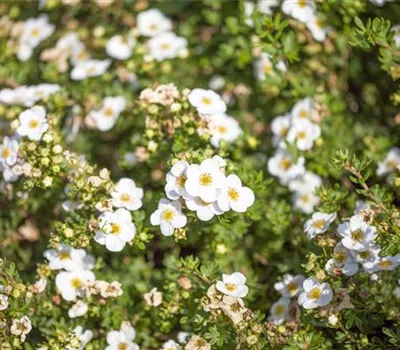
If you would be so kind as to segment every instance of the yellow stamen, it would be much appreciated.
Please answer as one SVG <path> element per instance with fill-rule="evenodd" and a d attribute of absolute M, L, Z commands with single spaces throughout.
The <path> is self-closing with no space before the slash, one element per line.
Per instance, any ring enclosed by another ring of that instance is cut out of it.
<path fill-rule="evenodd" d="M 230 187 L 227 192 L 229 198 L 233 201 L 237 201 L 239 198 L 239 193 L 237 189 Z"/>
<path fill-rule="evenodd" d="M 202 186 L 209 186 L 211 185 L 213 181 L 212 176 L 208 173 L 204 173 L 200 175 L 199 180 L 199 184 Z"/>
<path fill-rule="evenodd" d="M 311 299 L 319 299 L 321 297 L 322 293 L 320 289 L 318 288 L 314 288 L 308 293 L 308 297 Z"/>

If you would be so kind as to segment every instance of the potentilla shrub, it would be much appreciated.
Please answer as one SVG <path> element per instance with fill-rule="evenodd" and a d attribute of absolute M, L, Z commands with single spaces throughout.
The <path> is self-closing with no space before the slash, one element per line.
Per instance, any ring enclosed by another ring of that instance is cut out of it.
<path fill-rule="evenodd" d="M 244 349 L 399 349 L 400 345 L 400 153 L 399 142 L 400 2 L 385 0 L 277 0 L 235 1 L 59 0 L 17 1 L 3 0 L 0 9 L 0 349 L 78 350 L 122 350 L 153 349 L 175 350 Z"/>

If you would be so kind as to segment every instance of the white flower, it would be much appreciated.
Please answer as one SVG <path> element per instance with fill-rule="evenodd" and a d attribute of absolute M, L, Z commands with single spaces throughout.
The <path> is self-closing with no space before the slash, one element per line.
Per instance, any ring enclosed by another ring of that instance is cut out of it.
<path fill-rule="evenodd" d="M 13 166 L 17 161 L 18 157 L 19 143 L 15 140 L 13 140 L 6 136 L 3 140 L 3 144 L 1 145 L 0 146 L 0 164 L 1 164 L 5 167 Z"/>
<path fill-rule="evenodd" d="M 200 197 L 204 201 L 208 203 L 216 201 L 227 179 L 220 169 L 212 159 L 204 159 L 200 165 L 190 165 L 186 170 L 187 179 L 185 183 L 185 188 L 188 194 L 194 197 Z"/>
<path fill-rule="evenodd" d="M 352 254 L 356 261 L 362 264 L 363 268 L 367 273 L 371 273 L 377 271 L 376 264 L 379 260 L 379 256 L 381 249 L 379 245 L 374 244 L 369 246 L 367 250 L 363 251 L 359 251 L 351 250 L 351 254 Z"/>
<path fill-rule="evenodd" d="M 276 7 L 280 5 L 279 4 L 280 0 L 258 0 L 257 2 L 257 6 L 260 12 L 266 14 L 272 14 L 272 7 Z"/>
<path fill-rule="evenodd" d="M 180 350 L 182 347 L 177 343 L 173 340 L 169 340 L 163 344 L 162 349 L 165 350 Z"/>
<path fill-rule="evenodd" d="M 171 236 L 174 232 L 175 228 L 181 228 L 185 226 L 187 222 L 187 218 L 181 211 L 181 206 L 179 201 L 170 201 L 164 198 L 159 201 L 157 211 L 153 212 L 150 218 L 151 224 L 155 226 L 160 226 L 161 231 L 163 235 L 167 236 Z"/>
<path fill-rule="evenodd" d="M 271 60 L 271 55 L 268 54 L 263 52 L 255 63 L 255 74 L 257 79 L 261 81 L 265 80 L 267 76 L 270 76 L 275 74 L 276 70 L 278 70 L 282 72 L 286 72 L 287 68 L 286 64 L 281 59 L 275 66 Z"/>
<path fill-rule="evenodd" d="M 44 108 L 40 106 L 35 106 L 20 113 L 19 117 L 20 125 L 17 129 L 17 133 L 22 136 L 27 136 L 30 140 L 39 141 L 44 133 L 48 130 L 48 124 L 46 116 L 46 112 Z"/>
<path fill-rule="evenodd" d="M 190 333 L 186 332 L 181 332 L 183 331 L 179 332 L 178 333 L 177 338 L 179 343 L 183 344 L 187 343 L 188 339 L 189 341 Z"/>
<path fill-rule="evenodd" d="M 288 186 L 290 190 L 291 191 L 296 192 L 302 194 L 307 194 L 315 192 L 317 188 L 321 187 L 322 183 L 322 180 L 320 176 L 309 171 L 304 171 L 306 172 L 302 174 L 289 182 Z"/>
<path fill-rule="evenodd" d="M 278 301 L 274 303 L 270 309 L 270 314 L 268 317 L 268 321 L 272 322 L 276 325 L 279 325 L 283 323 L 287 315 L 289 307 L 290 302 L 290 298 L 281 297 Z"/>
<path fill-rule="evenodd" d="M 395 255 L 397 256 L 389 256 L 381 257 L 377 260 L 375 264 L 378 270 L 389 271 L 393 271 L 396 267 L 400 265 L 400 255 Z"/>
<path fill-rule="evenodd" d="M 218 147 L 221 140 L 231 143 L 235 141 L 239 137 L 242 132 L 242 130 L 237 120 L 230 116 L 224 114 L 219 115 L 212 115 L 211 118 L 211 143 L 214 147 Z"/>
<path fill-rule="evenodd" d="M 8 296 L 1 294 L 0 295 L 0 311 L 2 311 L 6 309 L 7 309 L 8 305 Z"/>
<path fill-rule="evenodd" d="M 351 250 L 362 251 L 366 251 L 369 247 L 374 241 L 377 235 L 377 231 L 375 227 L 367 224 L 360 215 L 356 215 L 351 217 L 350 222 L 346 222 L 339 225 L 338 229 L 338 233 L 343 237 L 342 242 L 345 247 Z"/>
<path fill-rule="evenodd" d="M 86 269 L 90 270 L 93 269 L 95 261 L 92 255 L 88 254 L 82 249 L 75 249 L 62 244 L 56 249 L 49 249 L 44 251 L 44 257 L 49 260 L 49 266 L 51 270 L 55 270 L 64 269 L 70 271 L 77 269 Z"/>
<path fill-rule="evenodd" d="M 26 338 L 26 334 L 30 333 L 32 329 L 31 321 L 30 320 L 27 316 L 24 316 L 20 319 L 15 319 L 12 321 L 12 325 L 10 329 L 11 333 L 14 335 L 20 336 L 22 342 L 24 342 Z"/>
<path fill-rule="evenodd" d="M 103 99 L 103 104 L 101 109 L 96 111 L 91 111 L 90 116 L 93 120 L 97 128 L 101 131 L 107 131 L 111 129 L 116 123 L 121 112 L 125 109 L 126 105 L 126 99 L 122 96 L 117 96 L 113 97 L 107 97 Z"/>
<path fill-rule="evenodd" d="M 217 202 L 208 203 L 203 201 L 203 200 L 198 197 L 193 197 L 195 198 L 187 199 L 186 201 L 186 205 L 188 209 L 192 211 L 196 211 L 196 214 L 198 218 L 202 221 L 208 221 L 212 219 L 215 215 L 220 215 L 224 213 L 224 210 L 223 210 L 219 207 Z"/>
<path fill-rule="evenodd" d="M 58 290 L 60 290 L 62 296 L 64 300 L 70 301 L 74 301 L 77 297 L 81 297 L 85 294 L 83 288 L 87 282 L 95 281 L 95 276 L 92 271 L 79 269 L 73 271 L 61 272 L 57 274 L 55 282 Z"/>
<path fill-rule="evenodd" d="M 276 147 L 282 147 L 282 148 L 286 147 L 284 140 L 286 139 L 291 123 L 291 115 L 289 114 L 285 114 L 287 115 L 278 116 L 273 119 L 271 123 L 271 128 L 273 135 L 274 133 L 273 141 L 273 145 Z"/>
<path fill-rule="evenodd" d="M 226 179 L 220 193 L 218 197 L 218 205 L 222 210 L 227 211 L 231 209 L 235 211 L 240 213 L 244 212 L 254 203 L 255 199 L 254 193 L 250 188 L 241 186 L 243 185 L 239 177 L 231 173 Z"/>
<path fill-rule="evenodd" d="M 53 94 L 60 90 L 60 85 L 56 84 L 40 84 L 34 87 L 33 86 L 35 98 L 36 102 L 37 101 L 47 98 Z"/>
<path fill-rule="evenodd" d="M 335 275 L 338 271 L 348 276 L 354 275 L 358 270 L 358 264 L 351 253 L 351 251 L 344 247 L 342 243 L 339 242 L 335 247 L 333 253 L 333 258 L 328 260 L 325 266 L 325 270 L 332 275 Z"/>
<path fill-rule="evenodd" d="M 23 31 L 19 39 L 19 46 L 17 54 L 18 59 L 22 61 L 28 60 L 31 56 L 35 47 L 39 45 L 42 41 L 46 39 L 54 32 L 55 26 L 49 23 L 47 15 L 43 15 L 37 18 L 30 18 L 26 20 L 24 24 Z"/>
<path fill-rule="evenodd" d="M 189 163 L 186 161 L 178 161 L 172 166 L 171 170 L 167 173 L 166 178 L 165 192 L 168 198 L 172 200 L 175 200 L 182 196 L 185 199 L 191 199 L 192 197 L 186 192 L 185 188 L 186 178 L 187 180 L 186 174 L 186 170 L 189 166 Z"/>
<path fill-rule="evenodd" d="M 315 212 L 309 220 L 307 220 L 304 226 L 304 230 L 307 235 L 308 239 L 312 239 L 316 237 L 316 236 L 325 232 L 326 232 L 329 227 L 329 226 L 336 218 L 336 213 L 329 213 L 331 214 L 320 212 Z"/>
<path fill-rule="evenodd" d="M 78 326 L 72 331 L 75 335 L 80 341 L 80 346 L 77 348 L 70 345 L 66 345 L 66 350 L 83 350 L 93 337 L 93 332 L 90 330 L 84 330 L 82 326 Z"/>
<path fill-rule="evenodd" d="M 222 281 L 218 281 L 216 284 L 216 289 L 222 293 L 234 297 L 238 297 L 242 298 L 246 296 L 248 292 L 248 288 L 245 284 L 246 282 L 246 278 L 241 272 L 236 272 L 230 275 L 222 274 Z"/>
<path fill-rule="evenodd" d="M 310 98 L 304 98 L 296 103 L 293 107 L 291 111 L 292 118 L 294 122 L 294 120 L 298 120 L 311 119 L 315 111 L 314 108 L 314 101 Z"/>
<path fill-rule="evenodd" d="M 313 145 L 315 140 L 320 136 L 321 132 L 320 128 L 318 124 L 313 123 L 307 119 L 299 120 L 301 119 L 295 119 L 289 131 L 287 136 L 287 140 L 291 143 L 295 143 L 298 149 L 303 151 L 311 149 Z"/>
<path fill-rule="evenodd" d="M 17 104 L 18 105 L 22 105 L 26 107 L 32 107 L 35 103 L 44 98 L 46 98 L 60 89 L 60 86 L 56 84 L 40 84 L 36 86 L 20 86 L 14 89 L 4 89 L 0 90 L 0 102 L 11 105 Z"/>
<path fill-rule="evenodd" d="M 140 34 L 145 36 L 152 37 L 156 36 L 164 32 L 172 30 L 172 21 L 168 18 L 160 11 L 157 9 L 150 9 L 139 13 L 137 17 L 137 27 Z"/>
<path fill-rule="evenodd" d="M 394 147 L 389 150 L 389 151 L 384 161 L 378 164 L 377 175 L 380 176 L 392 173 L 395 169 L 396 167 L 400 165 L 400 148 Z"/>
<path fill-rule="evenodd" d="M 106 46 L 106 51 L 109 56 L 116 59 L 121 60 L 125 60 L 131 57 L 133 52 L 133 48 L 135 47 L 136 42 L 135 38 L 131 35 L 121 36 L 123 35 L 114 35 L 107 41 Z"/>
<path fill-rule="evenodd" d="M 298 302 L 303 308 L 307 309 L 311 309 L 327 305 L 331 302 L 333 295 L 332 291 L 328 283 L 320 283 L 314 278 L 307 278 L 303 283 L 303 292 L 299 295 Z"/>
<path fill-rule="evenodd" d="M 166 59 L 171 59 L 175 58 L 184 52 L 188 44 L 187 40 L 185 38 L 177 36 L 174 32 L 166 32 L 150 39 L 147 43 L 150 53 L 151 57 L 157 61 L 162 61 Z"/>
<path fill-rule="evenodd" d="M 208 86 L 209 84 L 210 89 L 214 90 L 218 90 L 222 89 L 225 85 L 225 81 L 224 77 L 223 77 L 219 75 L 214 75 L 210 80 Z"/>
<path fill-rule="evenodd" d="M 326 26 L 325 28 L 321 20 L 321 19 L 316 16 L 315 16 L 305 23 L 307 27 L 310 31 L 315 40 L 318 41 L 323 42 L 326 38 L 326 36 L 329 30 Z"/>
<path fill-rule="evenodd" d="M 329 324 L 334 325 L 332 326 L 336 325 L 339 319 L 338 318 L 336 315 L 333 314 L 329 316 L 328 319 Z"/>
<path fill-rule="evenodd" d="M 290 15 L 296 19 L 301 20 L 299 21 L 305 22 L 309 21 L 314 15 L 315 9 L 315 3 L 311 0 L 284 0 L 282 4 L 282 10 L 285 14 Z"/>
<path fill-rule="evenodd" d="M 304 157 L 299 157 L 296 163 L 294 163 L 294 160 L 291 154 L 286 150 L 282 149 L 278 149 L 273 157 L 268 160 L 268 171 L 273 175 L 278 177 L 282 185 L 286 185 L 290 181 L 305 173 L 304 161 Z"/>
<path fill-rule="evenodd" d="M 82 62 L 78 62 L 71 72 L 71 78 L 74 80 L 83 80 L 90 77 L 95 77 L 103 75 L 111 64 L 111 59 L 101 60 L 91 59 Z"/>
<path fill-rule="evenodd" d="M 226 104 L 218 94 L 211 90 L 208 90 L 196 88 L 191 91 L 188 96 L 189 103 L 196 108 L 199 113 L 202 114 L 208 115 L 225 113 L 226 109 Z"/>
<path fill-rule="evenodd" d="M 307 193 L 303 193 L 296 192 L 293 196 L 293 205 L 294 209 L 296 209 L 302 211 L 303 213 L 310 214 L 314 211 L 315 207 L 319 204 L 319 198 L 312 192 Z"/>
<path fill-rule="evenodd" d="M 142 201 L 143 195 L 143 188 L 137 188 L 134 181 L 128 178 L 121 178 L 115 187 L 115 190 L 111 192 L 112 201 L 112 205 L 117 208 L 125 208 L 131 211 L 137 210 L 143 205 Z"/>
<path fill-rule="evenodd" d="M 71 318 L 75 318 L 80 317 L 86 314 L 88 310 L 88 305 L 84 302 L 80 300 L 79 300 L 69 309 L 68 314 L 68 316 Z"/>
<path fill-rule="evenodd" d="M 136 228 L 132 220 L 130 212 L 124 208 L 120 208 L 113 212 L 108 211 L 101 214 L 99 218 L 99 224 L 100 230 L 96 231 L 96 234 L 94 238 L 96 242 L 102 245 L 105 245 L 108 250 L 114 252 L 119 252 L 125 247 L 126 243 L 132 241 L 136 233 Z"/>
<path fill-rule="evenodd" d="M 121 331 L 112 331 L 108 332 L 107 336 L 107 340 L 108 346 L 104 350 L 140 350 L 139 346 L 135 343 L 133 341 L 136 335 L 134 328 L 126 326 L 127 327 L 121 327 Z"/>
<path fill-rule="evenodd" d="M 367 210 L 371 208 L 369 204 L 366 202 L 362 200 L 357 200 L 355 206 L 354 213 L 355 215 L 359 214 L 363 211 Z"/>
<path fill-rule="evenodd" d="M 294 276 L 289 274 L 284 274 L 283 277 L 283 281 L 275 283 L 274 286 L 275 290 L 279 292 L 282 296 L 286 298 L 290 298 L 298 295 L 302 290 L 302 285 L 305 278 L 303 275 L 298 275 Z"/>

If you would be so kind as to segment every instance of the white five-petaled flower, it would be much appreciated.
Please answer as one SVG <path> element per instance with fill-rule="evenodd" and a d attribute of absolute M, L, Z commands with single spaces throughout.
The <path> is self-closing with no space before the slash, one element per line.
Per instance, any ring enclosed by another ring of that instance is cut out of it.
<path fill-rule="evenodd" d="M 93 269 L 95 261 L 94 257 L 92 255 L 88 254 L 82 249 L 75 249 L 62 244 L 56 249 L 49 249 L 44 251 L 44 256 L 49 262 L 49 266 L 51 270 L 55 270 L 64 269 L 70 271 L 77 269 L 86 269 L 90 270 Z"/>
<path fill-rule="evenodd" d="M 218 197 L 218 205 L 222 210 L 227 211 L 230 209 L 240 213 L 244 212 L 254 203 L 255 199 L 254 193 L 251 189 L 247 187 L 243 187 L 242 183 L 240 179 L 237 175 L 231 174 L 226 179 L 220 193 Z"/>
<path fill-rule="evenodd" d="M 226 178 L 217 165 L 212 159 L 204 159 L 200 165 L 194 164 L 190 165 L 186 170 L 187 179 L 185 183 L 185 189 L 190 196 L 199 197 L 205 202 L 210 203 L 216 201 L 226 181 Z"/>
<path fill-rule="evenodd" d="M 329 226 L 336 218 L 336 213 L 331 213 L 315 212 L 309 220 L 307 220 L 304 226 L 305 233 L 307 234 L 308 239 L 312 239 L 316 237 L 316 236 L 325 232 L 326 232 Z"/>
<path fill-rule="evenodd" d="M 268 76 L 271 76 L 275 74 L 277 70 L 282 72 L 286 72 L 287 68 L 286 64 L 281 59 L 275 66 L 271 60 L 271 55 L 268 54 L 263 52 L 255 63 L 255 74 L 257 79 L 261 81 L 265 80 Z"/>
<path fill-rule="evenodd" d="M 70 345 L 66 345 L 66 350 L 83 350 L 93 337 L 93 332 L 90 330 L 84 330 L 82 326 L 77 326 L 73 331 L 76 337 L 80 340 L 80 344 L 79 347 L 74 347 Z"/>
<path fill-rule="evenodd" d="M 181 211 L 181 206 L 178 200 L 172 201 L 163 198 L 159 202 L 157 210 L 153 212 L 150 218 L 151 224 L 155 226 L 160 226 L 161 233 L 166 236 L 171 236 L 176 228 L 181 228 L 185 226 L 187 222 L 187 218 Z"/>
<path fill-rule="evenodd" d="M 274 146 L 283 148 L 287 146 L 284 142 L 287 136 L 287 134 L 290 128 L 291 122 L 291 115 L 289 114 L 285 114 L 287 115 L 278 116 L 273 119 L 271 123 L 271 128 L 272 132 L 274 135 L 273 140 L 273 144 Z"/>
<path fill-rule="evenodd" d="M 68 312 L 68 316 L 71 318 L 75 318 L 80 317 L 86 314 L 88 310 L 88 305 L 84 302 L 82 300 L 78 300 L 69 310 Z"/>
<path fill-rule="evenodd" d="M 199 197 L 193 197 L 195 198 L 187 199 L 185 203 L 188 209 L 192 211 L 195 211 L 197 216 L 199 220 L 204 221 L 208 221 L 212 219 L 215 215 L 220 215 L 224 213 L 224 210 L 221 209 L 216 201 L 211 203 L 205 202 Z"/>
<path fill-rule="evenodd" d="M 108 345 L 104 350 L 140 350 L 139 346 L 135 343 L 133 341 L 136 335 L 134 328 L 130 326 L 125 326 L 123 325 L 119 331 L 112 331 L 108 332 L 107 337 L 107 341 Z"/>
<path fill-rule="evenodd" d="M 344 247 L 340 241 L 335 247 L 333 253 L 333 257 L 327 261 L 325 267 L 326 271 L 332 275 L 334 275 L 338 273 L 342 273 L 348 276 L 354 275 L 358 270 L 358 264 L 357 262 L 351 253 L 351 251 Z"/>
<path fill-rule="evenodd" d="M 301 194 L 305 194 L 314 193 L 317 188 L 321 187 L 322 183 L 322 180 L 320 176 L 316 174 L 309 171 L 305 171 L 305 173 L 304 173 L 290 181 L 288 185 L 290 191 L 295 192 Z"/>
<path fill-rule="evenodd" d="M 186 161 L 178 161 L 172 166 L 171 170 L 167 173 L 166 178 L 165 192 L 168 198 L 172 200 L 175 200 L 182 196 L 185 199 L 190 199 L 192 198 L 185 189 L 185 185 L 187 177 L 186 176 L 186 170 L 189 166 L 189 163 Z"/>
<path fill-rule="evenodd" d="M 239 272 L 235 272 L 230 275 L 222 274 L 222 281 L 218 281 L 216 284 L 216 289 L 222 293 L 229 296 L 242 298 L 246 296 L 248 292 L 248 288 L 245 284 L 246 282 L 246 278 L 243 274 Z"/>
<path fill-rule="evenodd" d="M 375 263 L 375 266 L 376 270 L 385 271 L 393 271 L 396 267 L 400 265 L 400 254 L 399 254 L 395 256 L 389 256 L 379 257 Z"/>
<path fill-rule="evenodd" d="M 321 135 L 321 130 L 318 124 L 313 123 L 307 119 L 295 119 L 292 124 L 290 128 L 287 136 L 287 140 L 291 143 L 295 143 L 298 149 L 304 151 L 309 150 L 313 147 L 314 141 Z"/>
<path fill-rule="evenodd" d="M 290 274 L 284 274 L 283 276 L 283 280 L 274 284 L 274 288 L 283 296 L 281 297 L 290 298 L 296 296 L 302 291 L 302 285 L 305 278 L 303 275 L 298 275 L 294 276 Z"/>
<path fill-rule="evenodd" d="M 188 44 L 187 40 L 185 38 L 178 36 L 172 32 L 166 32 L 150 39 L 147 43 L 149 50 L 150 56 L 157 61 L 162 61 L 166 59 L 172 59 L 177 57 L 184 52 Z"/>
<path fill-rule="evenodd" d="M 125 109 L 126 105 L 126 99 L 122 96 L 117 96 L 113 97 L 107 97 L 103 99 L 102 106 L 100 110 L 93 111 L 89 114 L 96 126 L 100 131 L 107 131 L 114 127 L 121 112 Z"/>
<path fill-rule="evenodd" d="M 143 189 L 137 187 L 134 181 L 128 178 L 121 178 L 115 187 L 114 191 L 111 192 L 112 202 L 113 206 L 117 208 L 125 208 L 131 211 L 139 209 L 142 205 Z"/>
<path fill-rule="evenodd" d="M 276 325 L 280 325 L 284 322 L 288 312 L 290 302 L 290 298 L 282 297 L 279 300 L 273 304 L 270 309 L 270 314 L 268 317 L 268 321 L 272 322 Z"/>
<path fill-rule="evenodd" d="M 24 342 L 26 338 L 26 336 L 32 329 L 31 321 L 30 320 L 27 316 L 23 316 L 22 318 L 18 319 L 14 319 L 10 328 L 11 333 L 14 335 L 20 336 L 22 342 Z"/>
<path fill-rule="evenodd" d="M 85 294 L 83 288 L 87 282 L 95 281 L 95 276 L 92 271 L 80 269 L 77 269 L 73 271 L 61 272 L 57 274 L 55 282 L 58 290 L 60 290 L 62 296 L 64 300 L 70 301 L 74 301 L 77 297 L 81 297 Z"/>
<path fill-rule="evenodd" d="M 296 164 L 291 154 L 286 150 L 282 149 L 278 149 L 273 157 L 268 160 L 268 171 L 273 175 L 278 177 L 282 185 L 286 185 L 290 181 L 304 174 L 305 172 L 304 161 L 305 163 L 304 157 L 298 157 Z"/>
<path fill-rule="evenodd" d="M 71 72 L 71 78 L 74 80 L 83 80 L 87 78 L 101 76 L 106 72 L 112 61 L 109 59 L 103 60 L 89 59 L 89 60 L 78 62 Z"/>
<path fill-rule="evenodd" d="M 324 41 L 329 30 L 327 27 L 325 27 L 323 23 L 319 17 L 315 16 L 306 22 L 307 29 L 308 28 L 309 29 L 313 37 L 316 41 L 322 42 Z"/>
<path fill-rule="evenodd" d="M 400 148 L 396 147 L 392 147 L 389 151 L 384 161 L 378 164 L 377 175 L 380 176 L 392 173 L 396 168 L 398 166 L 400 166 Z"/>
<path fill-rule="evenodd" d="M 375 239 L 377 235 L 377 231 L 375 227 L 367 224 L 363 219 L 362 215 L 355 215 L 351 217 L 350 222 L 346 222 L 339 225 L 338 230 L 339 234 L 343 237 L 342 242 L 347 249 L 359 251 L 366 251 L 373 244 Z"/>
<path fill-rule="evenodd" d="M 315 5 L 313 0 L 284 0 L 281 7 L 283 12 L 303 22 L 307 22 L 314 16 L 315 10 Z"/>
<path fill-rule="evenodd" d="M 311 214 L 314 210 L 314 209 L 319 203 L 319 197 L 318 197 L 312 192 L 307 193 L 295 192 L 293 195 L 293 208 L 307 214 Z"/>
<path fill-rule="evenodd" d="M 47 131 L 49 126 L 47 121 L 45 109 L 41 106 L 35 106 L 31 108 L 24 111 L 20 113 L 19 117 L 20 125 L 17 129 L 17 133 L 22 136 L 27 136 L 31 140 L 38 141 L 42 138 L 43 133 Z"/>
<path fill-rule="evenodd" d="M 198 88 L 192 90 L 188 96 L 189 103 L 196 108 L 199 113 L 206 115 L 221 114 L 226 112 L 226 104 L 222 99 L 220 95 L 211 90 L 207 90 Z"/>
<path fill-rule="evenodd" d="M 119 35 L 114 35 L 107 41 L 106 46 L 106 51 L 109 56 L 115 59 L 121 60 L 125 60 L 131 57 L 133 52 L 133 48 L 135 47 L 136 41 L 133 36 L 129 34 L 125 36 Z"/>
<path fill-rule="evenodd" d="M 182 348 L 178 343 L 173 340 L 169 340 L 163 344 L 162 349 L 163 350 L 181 350 Z"/>
<path fill-rule="evenodd" d="M 233 142 L 241 135 L 242 131 L 239 124 L 237 120 L 230 116 L 224 114 L 219 115 L 211 115 L 211 143 L 214 147 L 218 147 L 221 140 L 223 140 L 229 143 Z"/>
<path fill-rule="evenodd" d="M 304 98 L 296 103 L 293 107 L 291 111 L 292 120 L 294 121 L 297 120 L 312 119 L 313 116 L 315 112 L 314 105 L 314 101 L 310 98 Z"/>
<path fill-rule="evenodd" d="M 307 309 L 311 309 L 327 305 L 332 301 L 333 293 L 328 283 L 320 283 L 314 278 L 307 278 L 303 283 L 303 292 L 299 295 L 298 302 L 303 308 Z"/>
<path fill-rule="evenodd" d="M 139 13 L 137 17 L 137 26 L 139 33 L 144 36 L 153 37 L 158 35 L 164 32 L 172 30 L 172 21 L 168 18 L 160 11 L 157 9 L 150 9 Z"/>
<path fill-rule="evenodd" d="M 130 212 L 124 208 L 120 208 L 113 212 L 108 211 L 101 214 L 99 218 L 99 224 L 100 230 L 96 231 L 95 241 L 102 245 L 105 245 L 109 251 L 118 252 L 124 248 L 127 242 L 130 242 L 134 237 L 136 233 L 136 228 L 132 220 Z"/>
<path fill-rule="evenodd" d="M 5 167 L 13 166 L 17 161 L 18 157 L 19 143 L 15 140 L 13 140 L 6 136 L 3 141 L 3 142 L 0 146 L 0 166 L 1 164 Z"/>

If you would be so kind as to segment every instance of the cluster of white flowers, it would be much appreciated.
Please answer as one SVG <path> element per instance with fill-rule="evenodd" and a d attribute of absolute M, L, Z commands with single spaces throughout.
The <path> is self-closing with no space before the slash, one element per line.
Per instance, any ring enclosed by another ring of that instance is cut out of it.
<path fill-rule="evenodd" d="M 296 103 L 289 114 L 277 117 L 272 121 L 271 126 L 273 134 L 273 144 L 277 149 L 275 155 L 268 160 L 268 169 L 271 174 L 278 177 L 282 185 L 287 185 L 293 193 L 293 204 L 294 208 L 310 214 L 318 203 L 318 199 L 314 193 L 315 189 L 322 185 L 322 180 L 318 175 L 306 170 L 304 165 L 305 159 L 301 155 L 296 161 L 287 149 L 286 142 L 295 144 L 299 150 L 304 151 L 310 150 L 313 146 L 314 142 L 318 139 L 321 133 L 320 126 L 312 121 L 316 114 L 312 98 L 306 98 Z"/>
<path fill-rule="evenodd" d="M 160 225 L 161 233 L 170 237 L 174 232 L 175 228 L 181 228 L 185 226 L 187 221 L 186 217 L 182 212 L 181 200 L 189 210 L 195 211 L 199 220 L 204 221 L 209 221 L 216 215 L 220 215 L 227 211 L 232 210 L 240 213 L 244 212 L 253 204 L 255 199 L 253 191 L 247 187 L 244 187 L 239 177 L 233 174 L 226 176 L 224 169 L 226 163 L 219 155 L 212 158 L 206 159 L 199 165 L 195 164 L 190 164 L 186 161 L 180 161 L 176 162 L 166 176 L 167 182 L 165 189 L 166 194 L 169 199 L 161 199 L 157 209 L 151 216 L 151 221 L 152 225 Z"/>
<path fill-rule="evenodd" d="M 195 107 L 200 116 L 206 120 L 208 124 L 208 128 L 207 132 L 211 135 L 211 143 L 214 147 L 218 147 L 221 140 L 231 143 L 235 141 L 242 133 L 242 130 L 237 120 L 225 113 L 227 109 L 226 104 L 220 95 L 211 90 L 207 90 L 198 88 L 194 88 L 188 95 L 188 100 L 191 105 Z M 199 131 L 200 134 L 203 133 Z"/>
<path fill-rule="evenodd" d="M 54 32 L 55 28 L 54 24 L 49 23 L 47 15 L 42 15 L 37 18 L 30 18 L 25 21 L 21 29 L 21 32 L 19 36 L 19 42 L 17 52 L 17 56 L 20 61 L 26 61 L 32 57 L 33 51 L 39 44 L 50 36 Z"/>
<path fill-rule="evenodd" d="M 51 95 L 59 91 L 60 87 L 58 84 L 48 84 L 44 83 L 34 86 L 29 86 L 23 85 L 16 88 L 12 89 L 7 88 L 0 90 L 0 102 L 5 104 L 12 105 L 21 105 L 25 107 L 32 107 L 36 103 L 43 99 L 47 98 Z"/>
<path fill-rule="evenodd" d="M 88 117 L 95 125 L 98 130 L 103 131 L 107 131 L 114 127 L 116 123 L 121 112 L 125 109 L 126 105 L 126 99 L 121 96 L 117 96 L 113 97 L 107 97 L 103 99 L 101 109 L 93 111 L 89 113 Z"/>
<path fill-rule="evenodd" d="M 132 221 L 132 217 L 130 212 L 138 209 L 142 206 L 143 190 L 137 187 L 134 181 L 128 178 L 121 178 L 111 193 L 111 203 L 114 208 L 118 208 L 114 211 L 108 210 L 100 214 L 98 221 L 99 221 L 99 228 L 96 232 L 95 241 L 104 246 L 109 250 L 115 252 L 119 252 L 125 247 L 126 243 L 132 241 L 136 233 L 136 227 Z"/>

